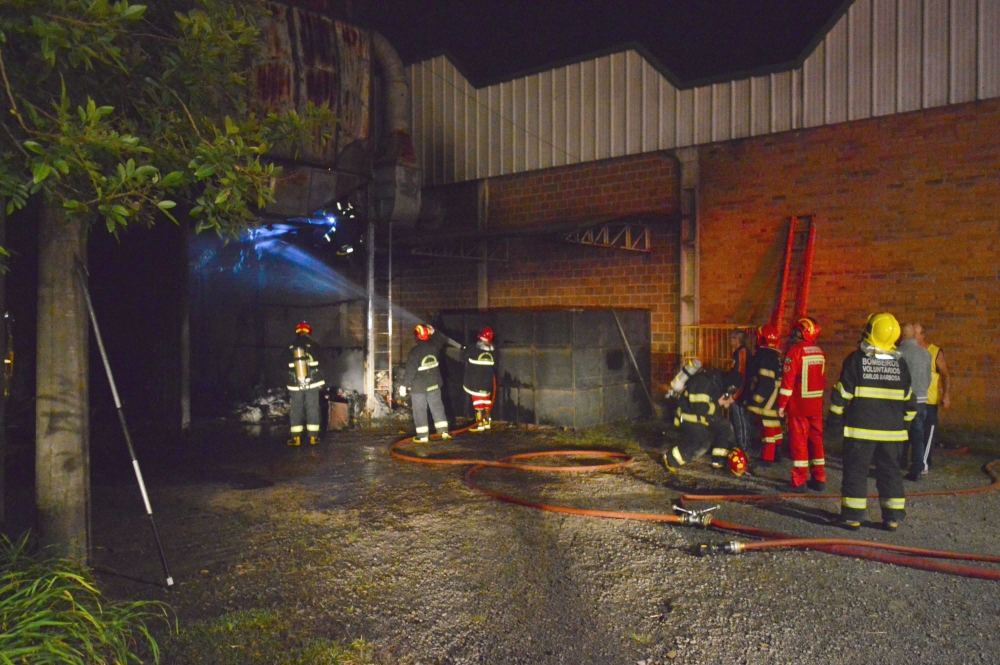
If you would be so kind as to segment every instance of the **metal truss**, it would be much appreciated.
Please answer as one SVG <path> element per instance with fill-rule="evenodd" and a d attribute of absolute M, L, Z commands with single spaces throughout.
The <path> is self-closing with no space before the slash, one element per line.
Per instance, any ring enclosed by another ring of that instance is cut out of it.
<path fill-rule="evenodd" d="M 582 230 L 574 231 L 564 235 L 563 240 L 570 243 L 649 253 L 651 248 L 648 226 L 623 223 L 609 223 Z"/>
<path fill-rule="evenodd" d="M 488 241 L 478 240 L 462 240 L 415 247 L 411 251 L 411 255 L 466 260 L 502 262 L 509 262 L 509 241 L 505 238 Z"/>

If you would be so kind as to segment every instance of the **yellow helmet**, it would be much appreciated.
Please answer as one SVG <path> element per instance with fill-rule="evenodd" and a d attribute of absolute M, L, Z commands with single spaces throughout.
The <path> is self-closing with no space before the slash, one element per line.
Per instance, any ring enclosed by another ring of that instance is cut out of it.
<path fill-rule="evenodd" d="M 901 328 L 897 320 L 890 312 L 869 315 L 863 335 L 863 341 L 882 351 L 888 352 L 893 350 L 901 332 Z"/>

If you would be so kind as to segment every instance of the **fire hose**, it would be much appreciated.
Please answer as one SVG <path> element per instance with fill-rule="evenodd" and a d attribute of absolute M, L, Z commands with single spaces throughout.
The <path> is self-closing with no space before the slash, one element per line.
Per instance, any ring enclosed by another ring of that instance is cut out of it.
<path fill-rule="evenodd" d="M 619 470 L 631 466 L 633 459 L 627 453 L 598 450 L 562 450 L 522 453 L 495 460 L 421 457 L 400 452 L 400 448 L 412 442 L 412 436 L 395 442 L 390 448 L 390 455 L 397 460 L 423 464 L 450 466 L 469 466 L 464 476 L 467 486 L 491 498 L 516 505 L 556 513 L 612 519 L 626 519 L 702 527 L 763 539 L 755 542 L 732 541 L 721 545 L 702 544 L 696 552 L 701 555 L 731 554 L 768 549 L 809 549 L 837 555 L 864 559 L 935 572 L 988 580 L 1000 581 L 1000 570 L 971 565 L 951 563 L 946 560 L 1000 564 L 1000 556 L 927 549 L 845 538 L 797 538 L 744 525 L 716 520 L 710 513 L 711 509 L 696 511 L 683 508 L 683 501 L 757 501 L 787 498 L 804 499 L 840 498 L 833 494 L 813 495 L 787 494 L 745 495 L 681 495 L 681 506 L 675 506 L 676 514 L 577 508 L 531 501 L 486 488 L 475 482 L 475 476 L 485 468 L 498 468 L 547 473 L 578 473 Z M 1000 458 L 986 465 L 985 470 L 994 482 L 986 486 L 971 489 L 912 493 L 910 497 L 975 494 L 996 489 L 1000 483 Z M 528 464 L 529 460 L 554 458 L 585 460 L 608 460 L 602 463 L 555 466 L 544 464 Z M 451 432 L 452 436 L 468 432 L 474 424 Z M 431 439 L 441 438 L 436 433 Z"/>

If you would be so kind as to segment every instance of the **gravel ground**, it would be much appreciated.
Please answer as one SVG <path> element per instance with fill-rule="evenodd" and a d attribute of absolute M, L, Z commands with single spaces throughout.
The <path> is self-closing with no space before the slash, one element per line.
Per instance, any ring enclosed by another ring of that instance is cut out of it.
<path fill-rule="evenodd" d="M 288 449 L 277 436 L 252 437 L 218 424 L 144 465 L 154 510 L 177 587 L 170 595 L 136 581 L 162 579 L 139 497 L 126 476 L 94 488 L 94 542 L 99 567 L 119 572 L 100 576 L 112 597 L 165 599 L 175 607 L 182 626 L 239 609 L 268 608 L 290 619 L 295 635 L 346 641 L 362 637 L 380 648 L 382 661 L 405 663 L 795 664 L 1000 663 L 1000 584 L 809 551 L 769 551 L 705 558 L 691 554 L 698 543 L 728 541 L 732 536 L 688 527 L 553 514 L 495 501 L 465 486 L 463 468 L 395 462 L 387 453 L 397 431 L 330 433 L 319 446 Z M 735 479 L 696 463 L 671 478 L 658 462 L 650 440 L 632 428 L 584 434 L 502 428 L 420 448 L 434 455 L 493 459 L 518 452 L 584 447 L 622 449 L 636 458 L 630 468 L 596 475 L 536 474 L 488 468 L 477 477 L 483 485 L 528 499 L 587 508 L 664 512 L 681 492 L 774 492 L 788 476 L 788 462 L 758 476 Z M 1000 554 L 1000 492 L 908 499 L 908 518 L 897 533 L 882 532 L 875 501 L 865 528 L 854 534 L 825 524 L 837 508 L 837 500 L 779 500 L 768 503 L 724 503 L 717 512 L 718 518 L 799 536 L 859 538 L 912 546 Z M 907 491 L 979 487 L 990 483 L 981 467 L 992 458 L 970 454 L 941 456 L 931 474 Z M 831 492 L 839 489 L 840 458 L 828 455 Z"/>

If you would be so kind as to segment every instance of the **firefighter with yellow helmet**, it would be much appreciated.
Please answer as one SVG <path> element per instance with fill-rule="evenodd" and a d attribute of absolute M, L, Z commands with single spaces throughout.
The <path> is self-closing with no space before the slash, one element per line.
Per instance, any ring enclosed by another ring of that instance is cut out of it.
<path fill-rule="evenodd" d="M 844 429 L 842 503 L 838 524 L 852 530 L 859 529 L 867 511 L 867 477 L 870 464 L 874 459 L 883 526 L 888 530 L 895 530 L 905 515 L 905 498 L 898 458 L 898 445 L 907 440 L 909 424 L 917 414 L 916 398 L 911 388 L 910 373 L 895 344 L 900 335 L 900 325 L 891 313 L 886 312 L 869 316 L 859 347 L 844 360 L 839 381 L 833 389 L 828 422 L 831 428 Z"/>
<path fill-rule="evenodd" d="M 310 445 L 319 443 L 321 421 L 319 391 L 325 384 L 317 359 L 318 347 L 311 337 L 312 327 L 303 320 L 295 328 L 296 338 L 289 347 L 291 356 L 288 366 L 288 378 L 286 386 L 290 395 L 290 426 L 291 437 L 286 444 L 290 446 L 301 446 L 303 432 L 308 433 Z"/>

